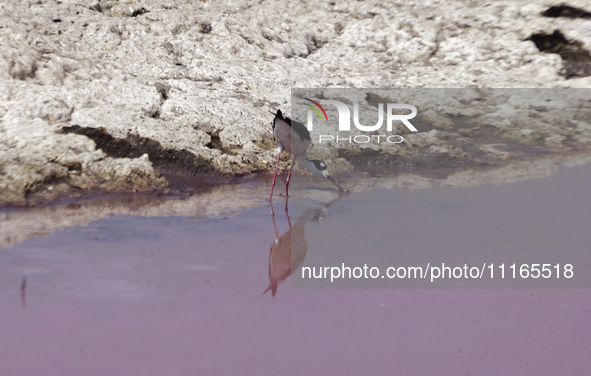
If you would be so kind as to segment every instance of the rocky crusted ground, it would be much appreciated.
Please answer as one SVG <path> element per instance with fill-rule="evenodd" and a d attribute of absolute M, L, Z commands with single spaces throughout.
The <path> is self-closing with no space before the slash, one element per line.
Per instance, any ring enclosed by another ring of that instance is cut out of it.
<path fill-rule="evenodd" d="M 159 172 L 240 174 L 271 171 L 275 155 L 268 111 L 291 112 L 290 91 L 291 87 L 444 87 L 475 88 L 498 87 L 591 87 L 591 9 L 584 0 L 570 1 L 567 6 L 545 1 L 373 1 L 333 0 L 320 2 L 151 0 L 140 1 L 54 0 L 25 1 L 7 0 L 0 3 L 0 204 L 25 204 L 82 191 L 162 191 L 168 184 Z M 472 126 L 450 125 L 434 110 L 421 121 L 431 124 L 411 140 L 413 148 L 381 160 L 429 167 L 462 164 L 500 164 L 520 154 L 508 155 L 506 151 L 482 151 L 499 143 L 534 146 L 540 151 L 554 152 L 590 147 L 591 129 L 583 111 L 550 131 L 545 124 L 510 124 L 495 133 L 492 142 Z M 351 156 L 353 149 L 326 156 L 337 167 Z M 289 165 L 285 156 L 282 167 Z"/>
<path fill-rule="evenodd" d="M 114 215 L 123 215 L 146 217 L 186 217 L 206 219 L 232 217 L 245 211 L 262 206 L 268 208 L 269 185 L 267 181 L 247 179 L 249 183 L 237 184 L 211 185 L 196 195 L 172 198 L 163 196 L 155 197 L 120 195 L 113 195 L 61 205 L 46 206 L 0 212 L 0 248 L 12 245 L 34 237 L 47 236 L 53 232 L 77 226 L 82 229 L 94 221 Z M 365 173 L 358 173 L 353 177 L 341 182 L 350 192 L 359 192 L 377 189 L 403 189 L 410 190 L 444 188 L 467 188 L 483 184 L 501 184 L 518 182 L 551 176 L 560 168 L 578 166 L 591 163 L 591 154 L 574 154 L 572 155 L 551 155 L 510 161 L 506 165 L 493 167 L 437 170 L 421 169 L 420 174 L 414 169 L 402 167 L 394 174 L 375 177 Z M 320 208 L 327 203 L 334 202 L 340 193 L 320 177 L 311 177 L 311 181 L 305 181 L 303 176 L 297 181 L 301 181 L 303 189 L 298 189 L 291 192 L 301 207 L 310 204 Z M 276 196 L 275 210 L 278 214 L 283 211 L 284 200 Z M 276 188 L 276 194 L 280 193 L 282 188 L 279 184 Z"/>

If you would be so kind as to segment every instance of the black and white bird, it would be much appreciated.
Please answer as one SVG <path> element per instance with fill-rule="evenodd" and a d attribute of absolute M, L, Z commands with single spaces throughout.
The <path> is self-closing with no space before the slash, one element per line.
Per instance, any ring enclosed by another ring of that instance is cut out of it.
<path fill-rule="evenodd" d="M 323 161 L 317 160 L 309 160 L 307 157 L 307 149 L 311 142 L 311 137 L 309 132 L 305 126 L 299 122 L 293 121 L 288 117 L 284 117 L 278 109 L 273 122 L 273 136 L 278 149 L 278 157 L 272 185 L 270 200 L 272 200 L 273 191 L 276 181 L 278 167 L 281 155 L 284 151 L 290 154 L 294 157 L 286 182 L 286 196 L 288 193 L 288 188 L 293 167 L 296 161 L 313 173 L 323 176 L 332 182 L 340 191 L 347 192 L 345 189 L 338 185 L 334 179 L 330 176 L 326 165 Z"/>

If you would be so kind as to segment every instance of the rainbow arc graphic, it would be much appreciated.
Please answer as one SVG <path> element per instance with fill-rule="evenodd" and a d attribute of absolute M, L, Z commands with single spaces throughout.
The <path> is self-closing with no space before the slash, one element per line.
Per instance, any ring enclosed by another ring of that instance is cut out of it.
<path fill-rule="evenodd" d="M 326 122 L 328 122 L 328 118 L 326 113 L 322 106 L 317 102 L 313 100 L 306 98 L 302 98 L 310 102 L 319 108 L 322 112 L 323 113 L 326 120 Z M 320 119 L 320 121 L 323 121 L 322 115 L 318 109 L 312 105 L 308 103 L 303 103 L 315 111 L 318 115 Z"/>

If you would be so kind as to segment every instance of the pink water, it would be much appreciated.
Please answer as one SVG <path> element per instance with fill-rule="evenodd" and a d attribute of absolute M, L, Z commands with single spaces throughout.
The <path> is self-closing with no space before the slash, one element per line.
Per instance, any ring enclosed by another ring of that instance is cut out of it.
<path fill-rule="evenodd" d="M 109 217 L 85 227 L 56 232 L 45 238 L 32 239 L 0 250 L 0 375 L 60 375 L 475 375 L 591 375 L 591 293 L 587 290 L 299 290 L 290 288 L 289 279 L 280 284 L 276 297 L 262 293 L 269 285 L 268 269 L 269 251 L 275 236 L 268 208 L 263 207 L 223 219 Z M 280 234 L 288 229 L 284 216 L 277 214 Z M 22 276 L 27 276 L 25 294 L 21 294 Z"/>

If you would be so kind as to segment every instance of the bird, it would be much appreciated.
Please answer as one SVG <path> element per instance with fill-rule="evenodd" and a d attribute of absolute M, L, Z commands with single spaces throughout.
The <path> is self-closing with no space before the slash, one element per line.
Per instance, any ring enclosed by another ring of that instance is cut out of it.
<path fill-rule="evenodd" d="M 281 155 L 284 151 L 290 154 L 294 157 L 286 181 L 286 197 L 288 194 L 288 188 L 293 168 L 296 161 L 312 173 L 323 176 L 333 183 L 340 191 L 347 192 L 345 189 L 338 185 L 334 179 L 330 176 L 326 163 L 319 160 L 309 160 L 307 157 L 307 149 L 311 142 L 311 137 L 307 128 L 302 124 L 283 115 L 280 109 L 278 109 L 273 120 L 273 137 L 278 149 L 278 156 L 269 200 L 272 201 L 273 192 L 276 181 L 277 172 Z"/>

